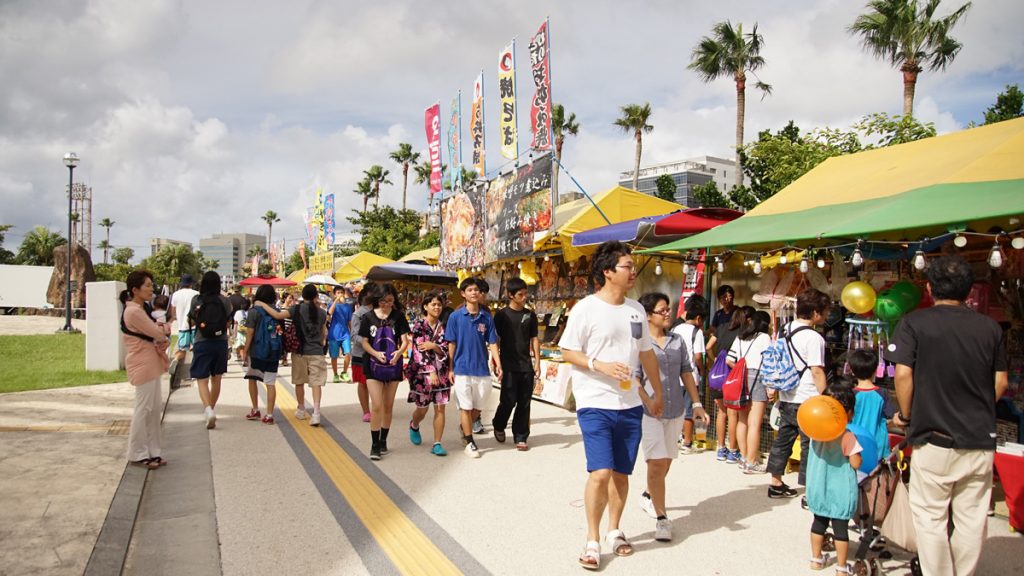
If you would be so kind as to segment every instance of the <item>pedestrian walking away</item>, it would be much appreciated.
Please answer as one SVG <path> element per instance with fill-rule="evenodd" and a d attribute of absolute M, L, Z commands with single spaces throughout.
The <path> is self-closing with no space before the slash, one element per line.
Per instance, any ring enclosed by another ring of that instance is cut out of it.
<path fill-rule="evenodd" d="M 328 308 L 328 347 L 333 375 L 333 381 L 336 383 L 349 380 L 348 370 L 351 359 L 351 341 L 349 327 L 354 309 L 351 300 L 351 291 L 347 288 L 339 286 L 334 288 L 332 301 Z M 338 364 L 339 356 L 343 362 L 342 370 L 339 375 Z"/>
<path fill-rule="evenodd" d="M 420 426 L 432 404 L 434 408 L 432 454 L 443 457 L 447 453 L 442 444 L 445 421 L 445 408 L 449 401 L 451 388 L 450 373 L 450 359 L 443 325 L 440 320 L 443 307 L 443 292 L 429 292 L 423 297 L 422 306 L 423 316 L 411 327 L 410 342 L 410 360 L 405 368 L 410 390 L 407 401 L 415 405 L 409 426 L 410 441 L 416 446 L 422 443 Z"/>
<path fill-rule="evenodd" d="M 193 298 L 188 317 L 194 332 L 193 358 L 190 370 L 190 377 L 196 380 L 200 397 L 204 407 L 204 415 L 207 429 L 213 429 L 216 425 L 216 405 L 220 395 L 221 381 L 223 374 L 227 372 L 228 351 L 228 322 L 231 312 L 231 304 L 227 297 L 221 295 L 221 277 L 214 271 L 207 271 L 202 278 L 198 295 Z"/>
<path fill-rule="evenodd" d="M 757 311 L 746 315 L 744 326 L 729 351 L 728 362 L 730 369 L 742 358 L 745 362 L 748 371 L 746 376 L 748 389 L 745 406 L 738 411 L 737 435 L 742 456 L 740 470 L 747 474 L 765 474 L 767 470 L 761 459 L 761 426 L 767 406 L 767 390 L 761 375 L 762 354 L 771 344 L 769 333 L 771 320 L 769 314 L 763 311 Z"/>
<path fill-rule="evenodd" d="M 587 524 L 587 541 L 578 561 L 582 567 L 592 570 L 599 569 L 601 551 L 599 525 L 607 507 L 608 511 L 608 530 L 605 541 L 616 556 L 629 556 L 635 551 L 619 526 L 628 493 L 628 479 L 634 468 L 641 437 L 641 423 L 645 408 L 654 417 L 661 417 L 663 391 L 657 359 L 653 351 L 645 310 L 638 302 L 624 297 L 636 282 L 637 269 L 628 248 L 616 241 L 609 241 L 599 246 L 592 259 L 591 272 L 598 292 L 579 301 L 573 308 L 559 343 L 564 359 L 572 365 L 573 392 L 576 400 L 578 421 L 582 434 L 588 474 L 584 495 Z M 635 372 L 640 365 L 650 380 L 653 396 L 637 384 Z"/>
<path fill-rule="evenodd" d="M 245 335 L 241 357 L 248 363 L 245 375 L 248 385 L 251 408 L 245 419 L 270 424 L 275 424 L 274 411 L 276 400 L 276 382 L 278 375 L 280 357 L 283 349 L 281 338 L 281 329 L 277 320 L 261 308 L 254 308 L 245 319 L 244 331 L 240 333 Z M 275 305 L 276 295 L 272 287 L 268 285 L 260 285 L 253 299 L 277 310 Z M 266 390 L 266 410 L 262 417 L 258 407 L 258 382 L 262 382 Z"/>
<path fill-rule="evenodd" d="M 161 377 L 169 363 L 166 351 L 168 342 L 167 334 L 150 316 L 145 309 L 153 295 L 153 277 L 147 270 L 134 270 L 126 278 L 127 289 L 120 294 L 120 302 L 124 308 L 121 322 L 122 338 L 126 349 L 125 366 L 129 382 L 134 388 L 134 409 L 128 436 L 127 457 L 129 462 L 152 469 L 168 463 L 161 455 Z"/>
<path fill-rule="evenodd" d="M 403 356 L 409 347 L 409 326 L 394 286 L 388 283 L 378 285 L 368 301 L 373 310 L 362 317 L 359 332 L 364 353 L 364 368 L 369 394 L 371 419 L 370 424 L 371 440 L 370 459 L 378 460 L 389 452 L 387 441 L 392 422 L 394 401 L 398 386 L 403 377 Z"/>
<path fill-rule="evenodd" d="M 961 256 L 948 255 L 930 260 L 926 269 L 927 291 L 934 300 L 934 306 L 909 313 L 900 322 L 884 356 L 896 364 L 895 385 L 899 408 L 893 423 L 907 427 L 907 439 L 914 448 L 910 466 L 910 501 L 922 571 L 931 576 L 969 576 L 976 571 L 986 531 L 987 511 L 991 496 L 993 459 L 996 445 L 995 404 L 1008 387 L 1008 362 L 1002 331 L 997 322 L 964 305 L 975 281 L 971 265 Z M 948 531 L 950 518 L 954 528 Z"/>
<path fill-rule="evenodd" d="M 168 369 L 173 379 L 176 373 L 178 365 L 184 360 L 188 352 L 192 350 L 192 346 L 194 339 L 194 330 L 189 321 L 188 316 L 193 299 L 200 293 L 193 289 L 194 279 L 191 274 L 183 274 L 179 281 L 180 288 L 171 295 L 171 306 L 168 317 L 174 319 L 174 326 L 177 331 L 177 340 L 173 358 Z"/>
<path fill-rule="evenodd" d="M 641 507 L 650 516 L 656 520 L 654 537 L 658 541 L 667 542 L 672 540 L 672 525 L 667 516 L 666 505 L 666 478 L 673 460 L 679 456 L 676 443 L 681 431 L 684 413 L 687 406 L 692 407 L 696 419 L 707 425 L 709 418 L 700 402 L 687 349 L 679 335 L 669 331 L 671 310 L 669 297 L 662 293 L 649 293 L 642 296 L 639 301 L 647 315 L 647 321 L 662 387 L 663 409 L 660 417 L 655 416 L 645 408 L 641 426 L 642 432 L 641 443 L 647 466 L 647 486 L 641 495 Z M 647 372 L 641 369 L 639 382 L 649 397 L 654 395 L 653 386 Z"/>
<path fill-rule="evenodd" d="M 492 423 L 494 436 L 501 444 L 507 439 L 505 430 L 511 415 L 513 440 L 517 449 L 521 451 L 528 450 L 528 441 L 530 429 L 530 408 L 537 377 L 540 373 L 540 346 L 538 336 L 538 321 L 535 312 L 526 308 L 528 293 L 526 282 L 517 276 L 507 282 L 508 305 L 497 312 L 493 318 L 498 339 L 499 356 L 502 370 L 500 399 Z"/>
<path fill-rule="evenodd" d="M 460 291 L 466 303 L 451 314 L 445 327 L 445 337 L 449 347 L 449 355 L 452 360 L 450 377 L 460 412 L 460 420 L 465 453 L 472 458 L 480 458 L 479 449 L 473 437 L 473 423 L 479 416 L 481 409 L 485 406 L 490 393 L 492 366 L 496 377 L 501 378 L 502 373 L 496 344 L 497 338 L 492 317 L 480 304 L 479 278 L 468 277 L 461 282 Z"/>

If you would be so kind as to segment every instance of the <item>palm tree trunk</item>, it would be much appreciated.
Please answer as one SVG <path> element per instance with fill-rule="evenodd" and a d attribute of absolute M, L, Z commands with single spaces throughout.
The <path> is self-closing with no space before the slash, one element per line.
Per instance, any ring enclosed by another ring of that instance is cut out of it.
<path fill-rule="evenodd" d="M 555 156 L 558 162 L 552 162 L 552 169 L 551 183 L 555 205 L 561 204 L 561 200 L 558 188 L 558 178 L 560 170 L 560 165 L 562 150 L 562 143 L 560 139 L 556 139 Z M 552 215 L 554 212 L 554 206 L 552 206 Z"/>
<path fill-rule="evenodd" d="M 362 198 L 364 198 L 364 207 L 363 212 L 366 212 L 367 210 L 368 200 L 369 196 L 367 195 L 366 195 Z"/>
<path fill-rule="evenodd" d="M 104 264 L 105 266 L 108 262 L 108 254 L 109 238 L 109 234 L 110 228 L 106 226 L 106 245 L 104 248 Z"/>
<path fill-rule="evenodd" d="M 271 244 L 272 232 L 272 223 L 268 223 L 267 249 L 268 254 L 270 249 Z"/>
<path fill-rule="evenodd" d="M 374 192 L 375 210 L 378 209 L 379 205 L 379 183 L 377 183 L 374 187 Z"/>
<path fill-rule="evenodd" d="M 633 189 L 638 191 L 638 180 L 641 157 L 642 149 L 642 135 L 639 129 L 635 134 L 636 141 L 635 164 L 633 183 Z"/>
<path fill-rule="evenodd" d="M 904 117 L 913 117 L 913 107 L 916 85 L 917 77 L 920 70 L 916 65 L 904 64 L 901 69 L 903 74 L 904 91 L 903 92 L 903 113 Z"/>
<path fill-rule="evenodd" d="M 742 185 L 742 180 L 743 174 L 740 153 L 743 147 L 744 133 L 745 109 L 745 77 L 738 76 L 736 82 L 737 99 L 736 132 L 736 166 L 734 178 L 735 181 L 734 188 Z"/>
<path fill-rule="evenodd" d="M 408 177 L 409 163 L 405 162 L 403 165 L 403 187 L 402 206 L 402 210 L 405 211 L 407 207 L 407 191 Z"/>

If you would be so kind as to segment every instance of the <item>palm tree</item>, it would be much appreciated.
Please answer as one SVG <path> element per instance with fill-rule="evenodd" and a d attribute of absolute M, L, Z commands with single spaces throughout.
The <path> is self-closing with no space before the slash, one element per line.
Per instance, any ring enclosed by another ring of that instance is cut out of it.
<path fill-rule="evenodd" d="M 272 231 L 272 227 L 274 223 L 280 222 L 280 219 L 275 211 L 269 210 L 260 218 L 268 224 L 267 249 L 265 249 L 269 252 L 271 244 Z"/>
<path fill-rule="evenodd" d="M 379 165 L 374 165 L 368 170 L 364 171 L 364 174 L 371 185 L 373 190 L 373 195 L 375 202 L 375 210 L 379 204 L 380 188 L 381 184 L 385 184 L 392 185 L 391 181 L 387 179 L 390 174 L 390 172 Z"/>
<path fill-rule="evenodd" d="M 650 133 L 654 127 L 648 123 L 652 112 L 649 102 L 642 105 L 632 104 L 621 106 L 622 117 L 614 121 L 614 125 L 618 126 L 627 134 L 632 133 L 636 139 L 635 168 L 633 174 L 633 189 L 638 189 L 638 176 L 642 151 L 642 133 Z"/>
<path fill-rule="evenodd" d="M 53 252 L 56 247 L 67 243 L 67 239 L 43 226 L 35 226 L 32 231 L 28 232 L 19 247 L 17 255 L 17 261 L 22 264 L 41 266 L 54 266 Z"/>
<path fill-rule="evenodd" d="M 429 161 L 425 161 L 414 166 L 415 176 L 414 184 L 429 184 L 430 179 L 432 172 L 432 167 Z"/>
<path fill-rule="evenodd" d="M 99 223 L 100 226 L 106 228 L 106 235 L 105 246 L 102 241 L 98 246 L 104 250 L 104 256 L 103 263 L 107 265 L 108 257 L 108 249 L 113 247 L 110 244 L 109 239 L 110 229 L 116 222 L 104 217 Z"/>
<path fill-rule="evenodd" d="M 108 240 L 104 239 L 97 244 L 97 248 L 102 249 L 104 253 L 104 259 L 103 264 L 107 265 L 107 260 L 108 250 L 113 248 L 113 245 L 110 244 Z"/>
<path fill-rule="evenodd" d="M 361 196 L 363 200 L 363 213 L 367 210 L 368 199 L 373 195 L 373 189 L 369 178 L 365 178 L 356 184 L 357 185 L 353 192 Z"/>
<path fill-rule="evenodd" d="M 555 103 L 552 107 L 552 113 L 551 120 L 553 133 L 555 137 L 555 157 L 559 163 L 553 166 L 552 179 L 552 187 L 555 199 L 559 199 L 558 186 L 558 179 L 560 164 L 562 157 L 562 151 L 566 135 L 570 135 L 574 136 L 578 134 L 580 126 L 574 113 L 570 113 L 567 119 L 565 116 L 565 112 L 563 104 Z"/>
<path fill-rule="evenodd" d="M 955 58 L 962 47 L 961 43 L 948 34 L 970 7 L 971 1 L 944 18 L 933 19 L 941 0 L 928 0 L 920 10 L 917 0 L 872 0 L 866 5 L 870 12 L 860 15 L 848 29 L 851 34 L 862 36 L 863 47 L 877 57 L 886 59 L 903 73 L 904 91 L 903 116 L 912 116 L 917 77 L 925 65 L 932 71 L 945 69 Z"/>
<path fill-rule="evenodd" d="M 743 177 L 740 153 L 743 147 L 744 133 L 746 73 L 750 72 L 757 78 L 756 71 L 765 65 L 765 59 L 759 54 L 764 42 L 755 23 L 750 33 L 744 34 L 742 22 L 734 28 L 728 20 L 714 25 L 711 35 L 703 37 L 692 52 L 692 60 L 688 68 L 697 72 L 704 82 L 710 82 L 722 76 L 732 76 L 736 86 L 737 101 L 736 122 L 736 142 L 737 164 L 735 174 L 735 186 L 741 186 Z M 758 79 L 755 86 L 763 92 L 763 97 L 772 93 L 772 87 Z"/>
<path fill-rule="evenodd" d="M 412 151 L 412 145 L 407 143 L 400 143 L 398 149 L 390 154 L 390 159 L 402 165 L 403 183 L 402 210 L 406 209 L 408 174 L 410 165 L 415 165 L 419 159 L 420 153 Z"/>

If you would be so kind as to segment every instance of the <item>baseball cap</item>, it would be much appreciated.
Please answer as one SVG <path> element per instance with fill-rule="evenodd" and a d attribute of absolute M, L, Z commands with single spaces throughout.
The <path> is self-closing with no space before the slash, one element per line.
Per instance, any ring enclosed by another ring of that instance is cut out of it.
<path fill-rule="evenodd" d="M 190 285 L 194 284 L 194 279 L 192 275 L 186 273 L 181 276 L 180 280 L 180 284 L 185 285 Z"/>

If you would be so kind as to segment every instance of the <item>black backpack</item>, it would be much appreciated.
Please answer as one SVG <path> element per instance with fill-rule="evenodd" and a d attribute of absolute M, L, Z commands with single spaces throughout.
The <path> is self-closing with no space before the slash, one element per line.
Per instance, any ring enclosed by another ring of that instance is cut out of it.
<path fill-rule="evenodd" d="M 219 297 L 198 295 L 199 305 L 194 311 L 193 324 L 204 337 L 208 339 L 220 338 L 227 333 L 228 315 L 226 310 Z"/>

